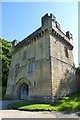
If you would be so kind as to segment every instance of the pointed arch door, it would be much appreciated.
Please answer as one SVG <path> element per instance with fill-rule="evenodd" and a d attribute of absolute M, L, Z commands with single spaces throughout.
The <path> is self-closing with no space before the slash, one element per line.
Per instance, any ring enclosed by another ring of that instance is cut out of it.
<path fill-rule="evenodd" d="M 21 85 L 20 88 L 20 92 L 19 97 L 20 99 L 24 99 L 25 100 L 26 99 L 27 101 L 29 92 L 29 88 L 28 84 L 25 84 L 25 83 Z"/>

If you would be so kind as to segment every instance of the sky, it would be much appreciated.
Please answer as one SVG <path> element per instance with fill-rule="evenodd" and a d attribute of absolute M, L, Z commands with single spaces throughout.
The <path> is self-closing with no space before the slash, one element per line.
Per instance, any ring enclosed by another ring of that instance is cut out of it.
<path fill-rule="evenodd" d="M 51 13 L 55 16 L 56 16 L 57 21 L 60 23 L 61 28 L 64 33 L 66 33 L 66 31 L 70 31 L 73 35 L 74 51 L 73 49 L 74 56 L 74 60 L 76 68 L 78 65 L 78 2 L 3 2 L 2 5 L 2 34 L 0 33 L 1 34 L 3 39 L 5 39 L 9 41 L 14 41 L 12 40 L 17 39 L 19 41 L 23 40 L 26 37 L 37 29 L 41 26 L 41 17 L 45 15 L 47 13 Z"/>

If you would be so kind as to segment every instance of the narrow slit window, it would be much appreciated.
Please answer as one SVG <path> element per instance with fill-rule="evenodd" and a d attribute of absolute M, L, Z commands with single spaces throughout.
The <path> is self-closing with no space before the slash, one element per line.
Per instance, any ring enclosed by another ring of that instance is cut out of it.
<path fill-rule="evenodd" d="M 33 72 L 34 66 L 34 62 L 30 62 L 28 70 L 29 73 Z"/>
<path fill-rule="evenodd" d="M 65 46 L 64 50 L 65 48 L 65 55 L 68 59 L 69 57 L 68 50 Z"/>
<path fill-rule="evenodd" d="M 34 87 L 36 87 L 36 81 L 34 81 Z"/>

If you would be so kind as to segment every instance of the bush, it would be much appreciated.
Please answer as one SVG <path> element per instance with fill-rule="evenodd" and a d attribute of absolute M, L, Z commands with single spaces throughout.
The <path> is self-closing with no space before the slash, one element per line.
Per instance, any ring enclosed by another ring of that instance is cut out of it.
<path fill-rule="evenodd" d="M 76 74 L 79 75 L 80 75 L 80 67 L 76 68 Z"/>

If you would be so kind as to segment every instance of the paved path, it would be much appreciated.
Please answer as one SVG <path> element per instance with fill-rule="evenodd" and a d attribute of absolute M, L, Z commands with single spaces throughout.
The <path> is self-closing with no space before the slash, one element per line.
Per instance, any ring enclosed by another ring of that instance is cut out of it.
<path fill-rule="evenodd" d="M 45 111 L 41 112 L 32 112 L 26 111 L 12 110 L 0 110 L 0 119 L 3 118 L 79 118 L 77 115 L 76 113 L 71 113 L 73 114 L 68 113 L 64 114 L 66 113 L 57 112 L 53 111 L 55 112 L 49 112 Z M 80 120 L 80 119 L 77 119 L 79 120 Z"/>
<path fill-rule="evenodd" d="M 0 100 L 0 110 L 7 110 L 8 108 L 7 109 L 8 104 L 15 102 L 19 102 L 23 100 Z"/>

